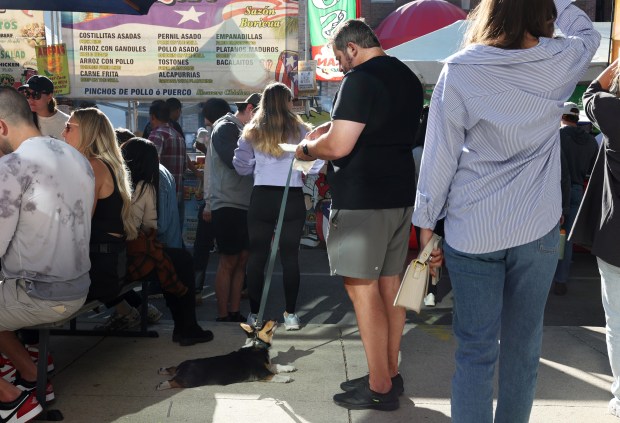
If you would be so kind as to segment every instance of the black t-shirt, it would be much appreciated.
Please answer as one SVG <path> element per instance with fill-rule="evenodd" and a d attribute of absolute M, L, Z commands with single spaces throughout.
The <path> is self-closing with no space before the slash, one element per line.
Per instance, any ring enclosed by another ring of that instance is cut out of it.
<path fill-rule="evenodd" d="M 332 195 L 332 207 L 336 209 L 386 209 L 412 206 L 415 200 L 414 163 L 411 152 L 423 105 L 423 91 L 421 83 L 412 71 L 398 59 L 388 56 L 378 56 L 358 65 L 346 74 L 334 102 L 331 120 L 345 120 L 364 123 L 365 127 L 350 154 L 342 158 L 331 161 L 328 170 L 328 179 Z"/>

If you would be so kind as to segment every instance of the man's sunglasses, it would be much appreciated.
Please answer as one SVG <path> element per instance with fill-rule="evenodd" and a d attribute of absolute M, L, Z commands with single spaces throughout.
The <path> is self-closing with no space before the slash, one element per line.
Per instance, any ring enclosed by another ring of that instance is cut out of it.
<path fill-rule="evenodd" d="M 28 99 L 33 98 L 31 99 L 38 100 L 41 98 L 42 94 L 50 94 L 46 92 L 31 91 L 29 90 L 22 90 L 23 95 Z"/>

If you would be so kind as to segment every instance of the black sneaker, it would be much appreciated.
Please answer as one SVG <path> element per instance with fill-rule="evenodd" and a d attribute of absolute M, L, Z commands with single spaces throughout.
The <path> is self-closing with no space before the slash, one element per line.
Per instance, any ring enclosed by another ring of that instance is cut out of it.
<path fill-rule="evenodd" d="M 373 409 L 383 411 L 392 411 L 399 408 L 399 402 L 398 395 L 392 390 L 385 394 L 378 393 L 371 390 L 367 382 L 354 389 L 354 390 L 334 395 L 333 399 L 336 404 L 350 410 L 354 410 Z"/>
<path fill-rule="evenodd" d="M 229 312 L 228 317 L 228 321 L 231 322 L 246 322 L 247 318 L 244 316 L 239 312 Z"/>
<path fill-rule="evenodd" d="M 349 392 L 359 388 L 360 386 L 364 385 L 368 385 L 369 381 L 369 375 L 367 375 L 362 377 L 346 381 L 340 384 L 340 388 L 345 392 Z M 402 376 L 398 374 L 391 378 L 392 383 L 392 387 L 391 392 L 396 394 L 398 397 L 404 393 L 404 382 Z"/>

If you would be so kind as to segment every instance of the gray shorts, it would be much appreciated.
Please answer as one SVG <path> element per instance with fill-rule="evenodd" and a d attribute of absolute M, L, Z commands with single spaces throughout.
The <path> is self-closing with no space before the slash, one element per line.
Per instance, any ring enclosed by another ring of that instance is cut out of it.
<path fill-rule="evenodd" d="M 63 319 L 78 311 L 85 301 L 85 298 L 79 300 L 61 301 L 55 301 L 43 300 L 31 297 L 27 293 L 25 279 L 5 279 L 0 281 L 0 331 L 13 331 L 23 328 L 41 324 L 52 323 Z"/>
<path fill-rule="evenodd" d="M 381 276 L 393 276 L 401 273 L 407 255 L 413 207 L 405 208 L 355 210 L 333 209 L 330 212 L 328 233 L 326 239 L 331 274 L 360 279 L 376 280 Z"/>

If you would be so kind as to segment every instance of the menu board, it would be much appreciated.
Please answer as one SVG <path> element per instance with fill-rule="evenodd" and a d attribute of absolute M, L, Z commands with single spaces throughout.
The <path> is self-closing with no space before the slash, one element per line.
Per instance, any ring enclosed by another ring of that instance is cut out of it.
<path fill-rule="evenodd" d="M 0 10 L 0 86 L 12 86 L 16 88 L 25 83 L 29 77 L 35 74 L 37 69 L 36 46 L 45 46 L 45 30 L 43 12 L 27 10 Z"/>
<path fill-rule="evenodd" d="M 298 47 L 298 1 L 258 1 L 219 0 L 215 2 L 204 1 L 195 2 L 155 3 L 147 16 L 129 16 L 89 13 L 62 13 L 63 40 L 67 43 L 71 83 L 70 97 L 81 98 L 148 100 L 171 97 L 202 100 L 206 97 L 220 97 L 232 100 L 244 98 L 254 92 L 259 92 L 271 81 L 281 81 L 294 89 L 297 77 Z"/>

